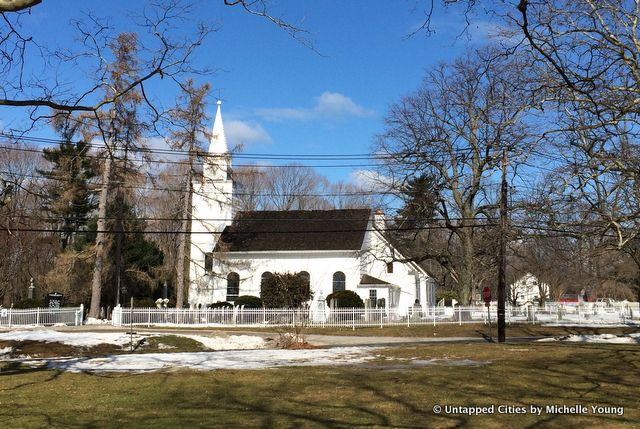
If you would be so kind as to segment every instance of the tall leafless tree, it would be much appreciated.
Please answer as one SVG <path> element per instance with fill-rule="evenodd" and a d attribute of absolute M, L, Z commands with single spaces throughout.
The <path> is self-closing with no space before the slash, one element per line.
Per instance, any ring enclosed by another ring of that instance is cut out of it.
<path fill-rule="evenodd" d="M 189 80 L 183 86 L 183 92 L 179 98 L 177 107 L 171 111 L 171 122 L 173 130 L 170 139 L 172 147 L 188 153 L 187 157 L 186 174 L 183 180 L 180 211 L 181 223 L 177 236 L 178 244 L 177 258 L 175 267 L 176 271 L 176 308 L 182 308 L 185 292 L 185 273 L 189 266 L 187 262 L 189 258 L 192 206 L 194 169 L 198 152 L 204 150 L 204 141 L 202 137 L 206 136 L 205 125 L 207 120 L 205 100 L 211 88 L 206 84 L 199 87 L 194 86 L 193 81 Z"/>
<path fill-rule="evenodd" d="M 491 181 L 499 169 L 503 150 L 508 150 L 514 158 L 526 151 L 530 142 L 529 133 L 522 118 L 531 104 L 525 89 L 511 72 L 514 66 L 493 58 L 489 62 L 472 56 L 439 66 L 427 74 L 421 88 L 392 106 L 386 121 L 387 131 L 382 135 L 376 148 L 376 153 L 383 153 L 388 156 L 388 166 L 383 173 L 394 182 L 394 188 L 401 189 L 411 180 L 420 176 L 434 177 L 438 196 L 434 209 L 435 213 L 449 231 L 459 250 L 460 260 L 456 268 L 456 278 L 462 302 L 469 303 L 478 282 L 479 265 L 476 259 L 478 228 L 493 224 L 497 201 Z M 446 260 L 447 268 L 452 269 L 452 260 Z"/>

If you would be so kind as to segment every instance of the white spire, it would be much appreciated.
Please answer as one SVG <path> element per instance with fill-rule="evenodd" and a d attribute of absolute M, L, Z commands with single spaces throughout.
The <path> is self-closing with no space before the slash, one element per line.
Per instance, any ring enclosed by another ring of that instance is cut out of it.
<path fill-rule="evenodd" d="M 212 130 L 212 133 L 209 148 L 209 154 L 227 154 L 228 151 L 221 112 L 221 106 L 222 102 L 219 99 L 217 102 L 217 110 Z"/>

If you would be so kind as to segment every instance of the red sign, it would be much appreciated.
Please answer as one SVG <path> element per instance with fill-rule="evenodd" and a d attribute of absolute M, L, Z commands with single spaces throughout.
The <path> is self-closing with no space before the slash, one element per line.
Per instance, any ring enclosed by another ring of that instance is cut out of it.
<path fill-rule="evenodd" d="M 483 301 L 484 301 L 486 306 L 489 306 L 491 301 L 491 289 L 488 287 L 484 287 L 482 291 L 482 295 Z"/>

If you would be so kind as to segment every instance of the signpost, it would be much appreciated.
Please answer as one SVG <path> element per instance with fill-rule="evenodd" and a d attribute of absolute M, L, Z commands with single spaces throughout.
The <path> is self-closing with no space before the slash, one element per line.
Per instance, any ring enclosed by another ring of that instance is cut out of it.
<path fill-rule="evenodd" d="M 482 293 L 482 297 L 486 307 L 487 307 L 488 318 L 489 328 L 489 340 L 492 341 L 491 319 L 490 314 L 491 293 L 491 289 L 488 287 L 484 287 Z"/>
<path fill-rule="evenodd" d="M 58 308 L 62 307 L 64 297 L 63 294 L 57 292 L 47 293 L 46 300 L 47 298 L 46 306 L 50 308 Z"/>

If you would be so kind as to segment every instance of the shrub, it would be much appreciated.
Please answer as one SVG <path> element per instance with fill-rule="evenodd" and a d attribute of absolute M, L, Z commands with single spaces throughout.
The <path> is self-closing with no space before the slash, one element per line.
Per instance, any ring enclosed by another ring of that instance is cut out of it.
<path fill-rule="evenodd" d="M 445 301 L 445 306 L 451 306 L 452 304 L 452 300 L 454 299 L 459 302 L 460 300 L 457 292 L 452 290 L 448 290 L 444 291 L 437 291 L 436 294 L 436 303 L 439 303 L 443 298 Z"/>
<path fill-rule="evenodd" d="M 233 304 L 225 301 L 223 302 L 217 302 L 209 305 L 209 308 L 215 309 L 218 308 L 233 308 Z"/>
<path fill-rule="evenodd" d="M 14 304 L 14 308 L 23 309 L 33 308 L 40 307 L 44 307 L 44 301 L 36 299 L 24 299 L 19 301 Z"/>
<path fill-rule="evenodd" d="M 234 300 L 234 305 L 239 306 L 243 306 L 243 304 L 245 308 L 262 308 L 263 303 L 259 297 L 247 295 L 243 295 L 238 297 L 238 298 Z"/>
<path fill-rule="evenodd" d="M 298 274 L 288 273 L 275 273 L 262 281 L 261 286 L 261 296 L 264 306 L 268 308 L 297 308 L 301 306 L 312 298 L 312 293 L 306 279 Z"/>
<path fill-rule="evenodd" d="M 156 307 L 155 299 L 154 299 L 150 297 L 134 297 L 133 303 L 134 307 L 143 308 L 151 307 L 152 308 Z M 128 301 L 123 304 L 128 305 L 130 304 L 130 300 L 126 300 Z"/>
<path fill-rule="evenodd" d="M 326 300 L 329 306 L 331 306 L 333 301 L 334 302 L 333 306 L 337 308 L 363 308 L 364 304 L 363 300 L 354 291 L 344 290 L 335 292 L 327 296 Z"/>

